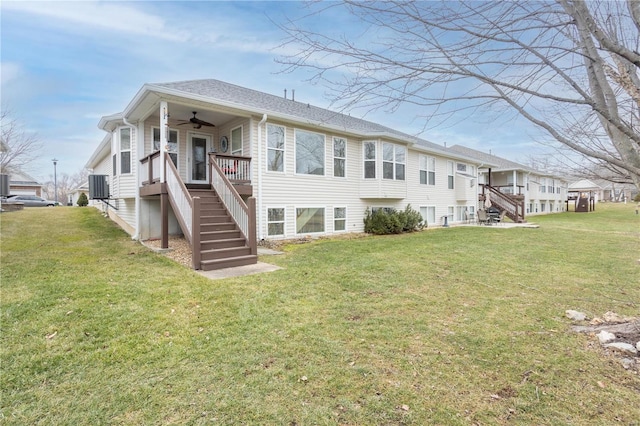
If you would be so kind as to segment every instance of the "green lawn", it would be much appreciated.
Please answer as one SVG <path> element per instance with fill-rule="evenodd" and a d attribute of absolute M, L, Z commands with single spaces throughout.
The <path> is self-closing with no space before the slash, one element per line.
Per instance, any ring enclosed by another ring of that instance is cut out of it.
<path fill-rule="evenodd" d="M 540 229 L 502 229 L 498 227 L 453 227 L 400 236 L 328 239 L 284 247 L 285 254 L 261 259 L 284 268 L 275 272 L 213 282 L 138 244 L 92 208 L 28 209 L 1 215 L 1 330 L 0 423 L 53 425 L 144 424 L 351 425 L 499 425 L 634 425 L 640 424 L 640 377 L 600 351 L 593 337 L 571 332 L 565 310 L 574 308 L 595 317 L 611 310 L 623 315 L 640 316 L 640 216 L 634 215 L 634 206 L 608 204 L 591 213 L 567 213 L 534 218 Z"/>

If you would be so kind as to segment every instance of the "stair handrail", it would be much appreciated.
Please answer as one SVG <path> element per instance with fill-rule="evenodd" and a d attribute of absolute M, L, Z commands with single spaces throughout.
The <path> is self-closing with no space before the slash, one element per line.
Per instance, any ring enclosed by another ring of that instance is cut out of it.
<path fill-rule="evenodd" d="M 210 174 L 211 184 L 240 230 L 247 242 L 250 249 L 251 254 L 257 255 L 256 220 L 256 215 L 255 198 L 251 196 L 246 204 L 223 171 L 216 160 L 216 154 L 210 153 L 209 155 L 210 161 L 209 161 L 211 173 Z"/>
<path fill-rule="evenodd" d="M 165 153 L 165 178 L 168 196 L 176 217 L 186 238 L 193 245 L 193 226 L 194 206 L 193 199 L 187 189 L 170 157 L 169 153 Z"/>

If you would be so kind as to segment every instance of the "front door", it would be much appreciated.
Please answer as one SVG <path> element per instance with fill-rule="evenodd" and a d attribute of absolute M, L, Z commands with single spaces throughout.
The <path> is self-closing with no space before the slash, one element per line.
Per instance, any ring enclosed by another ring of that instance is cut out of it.
<path fill-rule="evenodd" d="M 209 135 L 197 134 L 191 134 L 189 138 L 189 182 L 194 183 L 208 183 L 208 164 L 207 155 L 211 142 L 211 138 Z"/>

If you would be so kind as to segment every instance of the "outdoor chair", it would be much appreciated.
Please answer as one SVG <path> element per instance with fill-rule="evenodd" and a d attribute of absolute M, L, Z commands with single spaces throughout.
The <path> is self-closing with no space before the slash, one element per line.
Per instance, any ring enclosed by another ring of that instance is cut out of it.
<path fill-rule="evenodd" d="M 480 209 L 482 210 L 478 210 L 477 213 L 478 221 L 480 225 L 487 224 L 488 224 L 489 220 L 488 216 L 486 212 L 487 211 Z"/>

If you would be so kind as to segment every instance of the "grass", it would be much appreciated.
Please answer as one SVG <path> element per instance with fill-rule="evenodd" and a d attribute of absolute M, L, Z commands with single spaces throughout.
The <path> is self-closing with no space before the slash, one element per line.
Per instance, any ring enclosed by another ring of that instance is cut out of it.
<path fill-rule="evenodd" d="M 631 206 L 609 204 L 589 214 L 566 213 L 534 218 L 540 229 L 501 229 L 497 227 L 436 229 L 410 235 L 318 240 L 308 244 L 284 246 L 285 254 L 261 259 L 284 267 L 276 272 L 219 281 L 211 281 L 137 244 L 92 208 L 31 209 L 1 215 L 1 391 L 0 422 L 7 424 L 194 424 L 354 425 L 495 424 L 578 425 L 638 424 L 640 417 L 640 378 L 600 351 L 592 338 L 571 332 L 564 311 L 575 308 L 595 317 L 609 311 L 638 316 L 640 300 L 640 220 Z"/>

